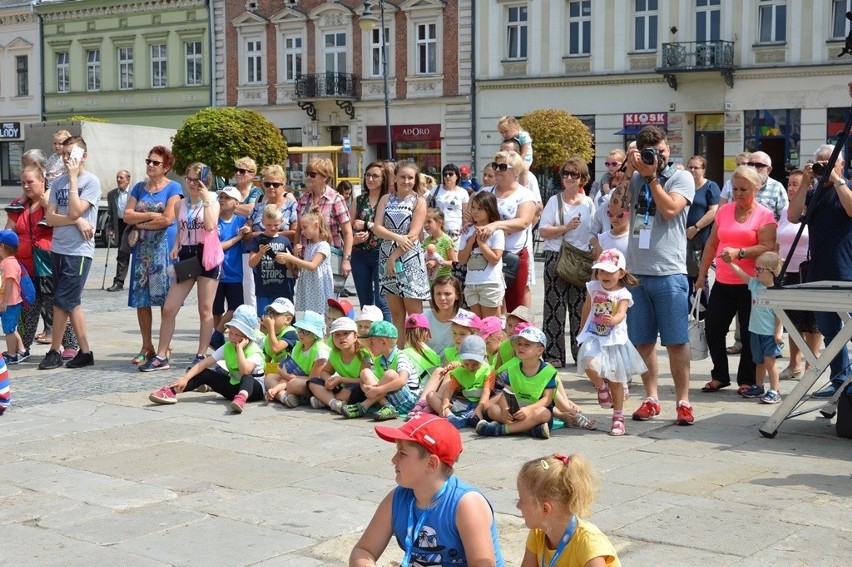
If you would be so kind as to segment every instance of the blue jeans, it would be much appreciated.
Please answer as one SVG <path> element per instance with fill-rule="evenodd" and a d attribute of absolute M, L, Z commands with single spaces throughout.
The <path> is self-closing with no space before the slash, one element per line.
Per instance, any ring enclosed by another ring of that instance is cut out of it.
<path fill-rule="evenodd" d="M 380 308 L 386 321 L 392 322 L 390 311 L 386 300 L 380 292 L 379 275 L 379 251 L 353 250 L 351 263 L 352 277 L 355 285 L 359 303 L 362 307 L 366 305 L 374 305 Z"/>
<path fill-rule="evenodd" d="M 828 312 L 816 311 L 815 315 L 818 329 L 824 338 L 825 346 L 829 345 L 840 331 L 842 327 L 842 323 L 838 314 L 833 312 Z M 831 381 L 837 388 L 848 378 L 850 372 L 849 363 L 848 345 L 844 345 L 839 354 L 830 362 L 831 374 Z"/>

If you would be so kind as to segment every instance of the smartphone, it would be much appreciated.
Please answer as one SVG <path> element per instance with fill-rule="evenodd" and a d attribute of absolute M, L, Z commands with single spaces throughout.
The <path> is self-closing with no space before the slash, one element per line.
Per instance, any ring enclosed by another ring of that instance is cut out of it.
<path fill-rule="evenodd" d="M 70 154 L 70 159 L 74 160 L 78 162 L 82 159 L 84 152 L 83 148 L 76 145 L 72 147 Z"/>

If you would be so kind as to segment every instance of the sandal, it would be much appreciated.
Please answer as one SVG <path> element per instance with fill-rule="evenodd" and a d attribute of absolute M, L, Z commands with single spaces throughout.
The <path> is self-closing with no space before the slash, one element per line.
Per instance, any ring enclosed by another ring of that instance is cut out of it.
<path fill-rule="evenodd" d="M 732 345 L 732 346 L 726 348 L 726 353 L 729 355 L 736 355 L 741 354 L 742 350 L 742 347 L 737 347 L 736 345 Z"/>
<path fill-rule="evenodd" d="M 433 413 L 427 402 L 422 399 L 417 401 L 410 411 L 408 413 L 405 418 L 406 421 L 413 418 L 420 413 Z"/>
<path fill-rule="evenodd" d="M 723 382 L 713 379 L 705 384 L 701 389 L 701 391 L 707 393 L 711 393 L 716 392 L 731 385 L 731 382 Z"/>
<path fill-rule="evenodd" d="M 623 416 L 613 416 L 612 421 L 610 433 L 611 436 L 623 436 L 625 433 L 625 422 Z"/>
<path fill-rule="evenodd" d="M 753 386 L 754 385 L 747 384 L 743 384 L 738 387 L 737 393 L 742 396 L 744 393 L 749 391 Z"/>
<path fill-rule="evenodd" d="M 588 430 L 596 430 L 596 420 L 590 419 L 582 413 L 577 413 L 574 417 L 572 424 L 575 427 Z"/>
<path fill-rule="evenodd" d="M 609 389 L 605 381 L 602 388 L 596 388 L 598 402 L 601 408 L 606 408 L 604 409 L 612 408 L 612 397 Z"/>
<path fill-rule="evenodd" d="M 138 354 L 131 360 L 132 364 L 137 365 L 143 364 L 149 361 L 153 358 L 155 353 L 152 351 L 148 352 L 142 351 Z"/>
<path fill-rule="evenodd" d="M 40 344 L 45 344 L 49 345 L 52 341 L 51 333 L 43 332 L 35 337 L 35 341 Z"/>

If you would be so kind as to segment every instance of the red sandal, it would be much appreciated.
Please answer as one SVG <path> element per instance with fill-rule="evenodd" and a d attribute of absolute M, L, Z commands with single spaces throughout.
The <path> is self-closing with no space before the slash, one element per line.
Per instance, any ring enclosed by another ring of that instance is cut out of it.
<path fill-rule="evenodd" d="M 596 386 L 597 397 L 600 407 L 607 409 L 612 407 L 612 396 L 608 386 L 605 381 L 601 389 Z"/>

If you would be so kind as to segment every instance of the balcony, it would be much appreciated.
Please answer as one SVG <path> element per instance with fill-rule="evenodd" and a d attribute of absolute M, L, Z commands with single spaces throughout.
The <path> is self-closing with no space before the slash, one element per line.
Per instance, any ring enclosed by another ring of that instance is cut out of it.
<path fill-rule="evenodd" d="M 312 99 L 356 99 L 356 75 L 345 73 L 329 73 L 305 74 L 299 75 L 296 80 L 296 97 L 301 100 Z"/>
<path fill-rule="evenodd" d="M 727 85 L 733 88 L 734 54 L 734 42 L 717 40 L 715 41 L 664 43 L 662 47 L 661 66 L 657 67 L 656 72 L 664 75 L 668 83 L 673 89 L 677 90 L 677 81 L 675 73 L 703 71 L 720 71 Z"/>

